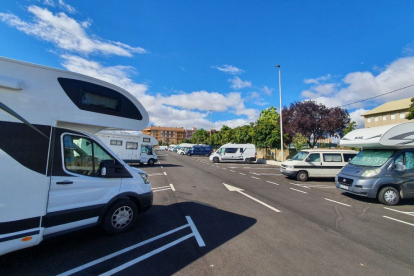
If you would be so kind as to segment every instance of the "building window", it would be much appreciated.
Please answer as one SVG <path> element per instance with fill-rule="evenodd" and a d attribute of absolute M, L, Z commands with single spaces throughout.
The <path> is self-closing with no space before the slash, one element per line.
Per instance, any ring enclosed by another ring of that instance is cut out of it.
<path fill-rule="evenodd" d="M 401 113 L 400 114 L 400 119 L 404 119 L 405 117 L 405 113 L 403 112 Z"/>
<path fill-rule="evenodd" d="M 369 123 L 371 122 L 371 118 L 369 116 L 367 119 L 368 124 Z"/>
<path fill-rule="evenodd" d="M 385 115 L 383 115 L 382 118 L 383 121 L 386 121 L 387 120 L 387 116 Z"/>
<path fill-rule="evenodd" d="M 374 118 L 375 122 L 378 122 L 379 119 L 378 116 L 375 116 L 375 120 Z"/>
<path fill-rule="evenodd" d="M 394 120 L 396 118 L 396 114 L 394 113 L 392 114 L 391 115 L 391 120 Z"/>

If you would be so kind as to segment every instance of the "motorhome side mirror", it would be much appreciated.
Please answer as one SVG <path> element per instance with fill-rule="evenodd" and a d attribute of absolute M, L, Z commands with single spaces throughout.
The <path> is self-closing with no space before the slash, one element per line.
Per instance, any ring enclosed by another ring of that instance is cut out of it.
<path fill-rule="evenodd" d="M 308 162 L 310 161 L 310 158 L 306 158 L 305 161 Z"/>
<path fill-rule="evenodd" d="M 353 159 L 351 158 L 349 158 L 348 161 L 349 162 Z"/>
<path fill-rule="evenodd" d="M 114 160 L 102 160 L 100 164 L 99 170 L 99 174 L 101 177 L 110 178 L 114 177 L 116 176 L 115 169 L 116 169 L 115 162 Z"/>
<path fill-rule="evenodd" d="M 397 162 L 396 164 L 395 162 L 395 171 L 402 172 L 404 172 L 406 170 L 406 166 L 401 162 Z"/>

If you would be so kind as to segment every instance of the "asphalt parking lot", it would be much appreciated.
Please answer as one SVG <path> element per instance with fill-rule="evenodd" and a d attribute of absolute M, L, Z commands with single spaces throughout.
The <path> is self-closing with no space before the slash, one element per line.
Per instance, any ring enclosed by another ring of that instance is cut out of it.
<path fill-rule="evenodd" d="M 306 183 L 287 178 L 280 173 L 277 167 L 263 164 L 211 163 L 207 157 L 181 156 L 168 152 L 158 152 L 161 161 L 153 167 L 144 166 L 140 167 L 149 174 L 154 194 L 154 206 L 147 212 L 141 215 L 137 227 L 131 231 L 123 234 L 112 236 L 95 227 L 48 239 L 35 247 L 14 252 L 0 257 L 0 275 L 173 275 L 384 275 L 414 275 L 414 242 L 411 237 L 414 230 L 414 201 L 404 201 L 401 205 L 389 208 L 374 200 L 345 194 L 335 188 L 333 179 L 312 179 Z"/>

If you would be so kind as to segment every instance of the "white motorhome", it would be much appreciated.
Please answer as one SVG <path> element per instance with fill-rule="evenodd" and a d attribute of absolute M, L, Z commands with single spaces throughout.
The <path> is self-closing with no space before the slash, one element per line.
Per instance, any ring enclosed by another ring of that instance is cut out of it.
<path fill-rule="evenodd" d="M 256 149 L 254 144 L 237 144 L 229 143 L 220 147 L 217 151 L 213 153 L 209 156 L 209 160 L 215 162 L 215 163 L 220 162 L 229 162 L 242 161 L 246 163 L 250 163 L 256 160 Z"/>
<path fill-rule="evenodd" d="M 154 146 L 158 145 L 158 140 L 150 135 L 140 134 L 135 135 L 129 134 L 120 134 L 104 132 L 100 132 L 96 134 L 113 152 L 114 152 L 126 163 L 130 165 L 139 165 L 145 163 L 152 166 L 159 160 L 153 149 Z"/>
<path fill-rule="evenodd" d="M 340 146 L 362 148 L 358 155 L 349 162 L 336 177 L 336 187 L 342 191 L 365 197 L 376 198 L 382 203 L 386 205 L 394 205 L 398 204 L 401 198 L 414 198 L 414 122 L 408 122 L 400 124 L 354 130 L 343 137 L 340 142 Z"/>
<path fill-rule="evenodd" d="M 32 64 L 0 57 L 0 165 L 0 255 L 16 250 L 39 244 L 44 238 L 99 224 L 110 233 L 118 233 L 128 230 L 135 224 L 138 214 L 147 210 L 152 206 L 153 195 L 147 174 L 126 164 L 93 134 L 106 129 L 142 130 L 148 125 L 149 119 L 147 112 L 138 100 L 125 90 L 105 82 L 79 74 Z"/>

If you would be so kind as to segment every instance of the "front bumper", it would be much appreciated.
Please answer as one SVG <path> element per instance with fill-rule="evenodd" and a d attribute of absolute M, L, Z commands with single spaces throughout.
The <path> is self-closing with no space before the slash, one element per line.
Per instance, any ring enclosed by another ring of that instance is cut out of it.
<path fill-rule="evenodd" d="M 377 193 L 378 187 L 376 184 L 379 179 L 375 178 L 365 178 L 367 179 L 361 178 L 351 177 L 344 175 L 338 174 L 335 178 L 335 185 L 339 190 L 357 195 L 372 198 L 377 198 Z"/>
<path fill-rule="evenodd" d="M 140 207 L 140 213 L 146 212 L 148 209 L 152 207 L 153 203 L 153 191 L 148 192 L 150 193 L 141 194 L 142 204 Z"/>
<path fill-rule="evenodd" d="M 297 173 L 297 171 L 288 170 L 282 167 L 280 167 L 280 172 L 285 175 L 289 177 L 296 177 Z"/>

